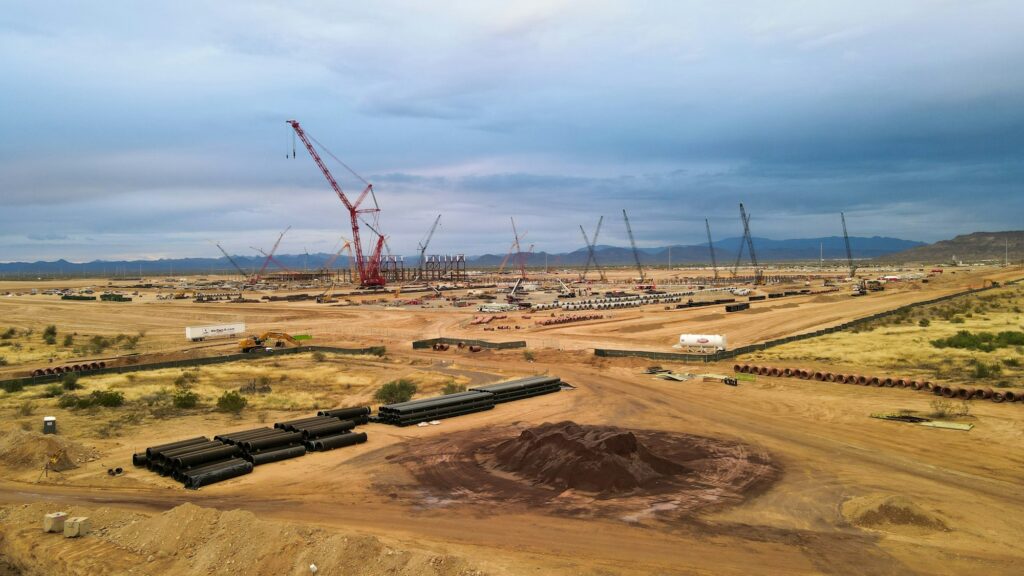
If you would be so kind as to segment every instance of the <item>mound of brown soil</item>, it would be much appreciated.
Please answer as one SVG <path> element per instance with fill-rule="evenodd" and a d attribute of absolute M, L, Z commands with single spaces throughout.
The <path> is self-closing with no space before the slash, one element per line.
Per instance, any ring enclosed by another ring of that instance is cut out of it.
<path fill-rule="evenodd" d="M 876 529 L 889 530 L 907 527 L 929 530 L 949 531 L 948 526 L 940 517 L 902 496 L 869 496 L 849 500 L 843 504 L 842 511 L 849 521 L 858 526 Z"/>
<path fill-rule="evenodd" d="M 495 457 L 498 467 L 547 486 L 563 489 L 570 488 L 593 492 L 608 493 L 623 492 L 652 485 L 665 478 L 686 473 L 687 469 L 681 465 L 656 455 L 631 432 L 612 427 L 598 426 L 583 426 L 566 421 L 558 423 L 547 423 L 524 431 L 516 438 L 505 441 L 496 447 Z"/>
<path fill-rule="evenodd" d="M 51 457 L 56 457 L 57 462 L 49 469 L 59 471 L 70 470 L 96 456 L 94 451 L 82 445 L 57 435 L 47 435 L 37 432 L 27 432 L 17 428 L 9 428 L 0 432 L 0 465 L 17 470 L 37 469 L 41 471 Z"/>

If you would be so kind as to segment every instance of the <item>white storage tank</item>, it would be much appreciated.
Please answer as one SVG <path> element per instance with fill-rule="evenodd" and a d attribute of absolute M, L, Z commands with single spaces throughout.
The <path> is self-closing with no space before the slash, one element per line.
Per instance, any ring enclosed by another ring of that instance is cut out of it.
<path fill-rule="evenodd" d="M 244 334 L 246 329 L 244 323 L 235 323 L 231 324 L 227 324 L 185 327 L 185 338 L 194 342 L 208 339 L 232 337 Z"/>
<path fill-rule="evenodd" d="M 727 341 L 725 335 L 685 334 L 681 334 L 679 338 L 679 343 L 674 347 L 686 350 L 706 352 L 723 351 L 727 351 Z"/>

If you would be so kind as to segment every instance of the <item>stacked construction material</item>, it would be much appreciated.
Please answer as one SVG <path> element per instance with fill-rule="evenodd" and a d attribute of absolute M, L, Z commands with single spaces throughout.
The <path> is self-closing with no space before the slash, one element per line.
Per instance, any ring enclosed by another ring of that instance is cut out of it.
<path fill-rule="evenodd" d="M 501 403 L 559 391 L 561 386 L 560 378 L 552 376 L 535 376 L 501 383 L 471 388 L 470 391 L 488 392 L 494 395 L 494 403 Z"/>
<path fill-rule="evenodd" d="M 172 443 L 147 448 L 145 452 L 133 455 L 133 463 L 137 466 L 145 465 L 148 469 L 164 476 L 170 475 L 188 488 L 194 488 L 246 474 L 252 471 L 253 464 L 240 457 L 241 451 L 239 446 L 230 445 L 218 440 L 209 440 L 205 435 Z"/>
<path fill-rule="evenodd" d="M 399 426 L 405 426 L 432 420 L 445 418 L 492 409 L 495 404 L 495 395 L 489 392 L 475 391 L 467 391 L 447 395 L 382 406 L 378 410 L 378 419 L 382 422 Z"/>
<path fill-rule="evenodd" d="M 192 489 L 249 473 L 256 466 L 304 455 L 308 451 L 322 451 L 366 442 L 366 433 L 353 433 L 353 427 L 368 422 L 369 406 L 320 411 L 317 416 L 277 423 L 272 427 L 262 427 L 217 435 L 211 440 L 203 436 L 148 448 L 143 452 L 132 455 L 133 464 L 175 479 Z"/>
<path fill-rule="evenodd" d="M 924 391 L 948 398 L 956 398 L 964 400 L 977 399 L 988 399 L 996 403 L 1024 401 L 1024 391 L 1004 390 L 995 390 L 988 388 L 959 387 L 906 378 L 881 377 L 807 370 L 793 367 L 783 368 L 742 364 L 735 364 L 733 370 L 738 373 L 777 377 L 789 377 L 826 382 L 853 384 L 865 386 L 903 388 Z"/>
<path fill-rule="evenodd" d="M 726 312 L 733 312 L 745 310 L 750 308 L 750 303 L 736 303 L 734 304 L 727 304 L 725 307 Z"/>

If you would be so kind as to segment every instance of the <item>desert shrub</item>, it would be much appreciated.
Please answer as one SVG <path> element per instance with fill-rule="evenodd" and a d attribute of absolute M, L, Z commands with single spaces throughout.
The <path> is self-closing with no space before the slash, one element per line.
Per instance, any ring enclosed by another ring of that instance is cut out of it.
<path fill-rule="evenodd" d="M 0 356 L 0 366 L 4 366 L 8 364 L 8 362 L 6 358 L 2 356 Z"/>
<path fill-rule="evenodd" d="M 951 319 L 950 320 L 951 323 L 957 324 L 961 324 L 965 323 L 965 319 L 959 316 L 956 316 Z"/>
<path fill-rule="evenodd" d="M 43 391 L 42 397 L 47 398 L 55 398 L 61 396 L 64 392 L 63 387 L 59 384 L 51 384 Z"/>
<path fill-rule="evenodd" d="M 453 394 L 466 391 L 466 387 L 467 386 L 454 382 L 449 382 L 444 385 L 442 392 L 444 395 Z"/>
<path fill-rule="evenodd" d="M 919 320 L 918 325 L 921 327 L 926 327 L 930 326 L 930 320 L 927 318 L 921 318 L 923 319 Z"/>
<path fill-rule="evenodd" d="M 406 379 L 399 379 L 384 384 L 375 394 L 374 399 L 383 404 L 391 404 L 409 401 L 417 390 L 416 384 L 410 380 Z"/>
<path fill-rule="evenodd" d="M 71 373 L 65 373 L 61 378 L 61 385 L 64 390 L 71 391 L 83 388 L 79 383 L 78 385 L 79 375 L 73 372 Z"/>
<path fill-rule="evenodd" d="M 180 409 L 191 409 L 198 406 L 200 398 L 198 394 L 190 390 L 182 389 L 176 392 L 173 397 L 173 406 Z"/>
<path fill-rule="evenodd" d="M 57 329 L 55 325 L 48 325 L 44 330 L 42 335 L 43 339 L 46 344 L 53 345 L 56 343 Z"/>
<path fill-rule="evenodd" d="M 123 393 L 118 391 L 108 391 L 94 390 L 88 397 L 94 405 L 105 407 L 119 407 L 124 405 L 125 401 Z"/>
<path fill-rule="evenodd" d="M 319 351 L 315 351 L 314 353 L 313 351 L 312 357 L 313 361 L 318 362 L 322 362 L 326 360 L 326 356 L 323 352 Z"/>
<path fill-rule="evenodd" d="M 967 330 L 960 330 L 954 336 L 932 340 L 931 344 L 938 348 L 954 348 L 976 350 L 990 352 L 998 348 L 1013 346 L 1018 346 L 1024 344 L 1024 332 L 1014 331 L 1005 331 L 995 334 L 985 331 L 974 333 Z"/>
<path fill-rule="evenodd" d="M 62 345 L 65 347 L 72 347 L 74 344 L 74 335 L 72 334 L 66 334 L 63 340 Z"/>
<path fill-rule="evenodd" d="M 528 350 L 524 350 L 523 353 L 524 360 L 528 362 L 532 362 L 535 360 L 535 356 L 533 352 Z"/>
<path fill-rule="evenodd" d="M 1003 360 L 1004 365 L 1011 367 L 1018 367 L 1021 365 L 1020 361 L 1016 358 L 1008 358 Z"/>
<path fill-rule="evenodd" d="M 239 414 L 244 409 L 248 402 L 247 399 L 236 391 L 226 391 L 217 401 L 217 406 L 218 410 L 235 414 Z"/>
<path fill-rule="evenodd" d="M 199 379 L 199 375 L 198 370 L 189 370 L 182 373 L 175 379 L 174 384 L 178 389 L 187 390 L 191 388 L 193 384 L 197 383 Z"/>
<path fill-rule="evenodd" d="M 0 339 L 8 340 L 16 336 L 17 332 L 16 328 L 10 327 L 0 335 Z"/>
<path fill-rule="evenodd" d="M 30 416 L 35 413 L 35 404 L 30 401 L 25 401 L 18 406 L 16 410 L 16 415 L 25 417 Z"/>
<path fill-rule="evenodd" d="M 928 415 L 934 418 L 944 418 L 952 416 L 964 417 L 970 415 L 970 404 L 966 401 L 961 401 L 957 403 L 945 398 L 936 398 L 930 402 L 933 411 Z"/>
<path fill-rule="evenodd" d="M 66 409 L 73 409 L 83 407 L 87 407 L 89 404 L 87 399 L 74 394 L 62 394 L 58 400 L 58 407 Z M 80 403 L 84 401 L 84 405 Z"/>

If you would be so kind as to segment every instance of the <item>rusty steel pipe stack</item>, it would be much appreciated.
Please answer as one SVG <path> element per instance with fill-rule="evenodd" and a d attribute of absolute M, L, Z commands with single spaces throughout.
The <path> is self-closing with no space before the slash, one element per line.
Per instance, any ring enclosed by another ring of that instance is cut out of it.
<path fill-rule="evenodd" d="M 937 396 L 964 400 L 985 399 L 998 403 L 1011 402 L 1024 402 L 1024 390 L 995 390 L 988 388 L 965 387 L 937 384 L 927 380 L 918 380 L 904 377 L 872 376 L 815 371 L 792 367 L 781 368 L 769 366 L 744 364 L 734 364 L 733 368 L 735 373 L 752 374 L 765 376 L 798 378 L 823 382 L 832 382 L 867 386 L 901 388 L 929 392 Z"/>

